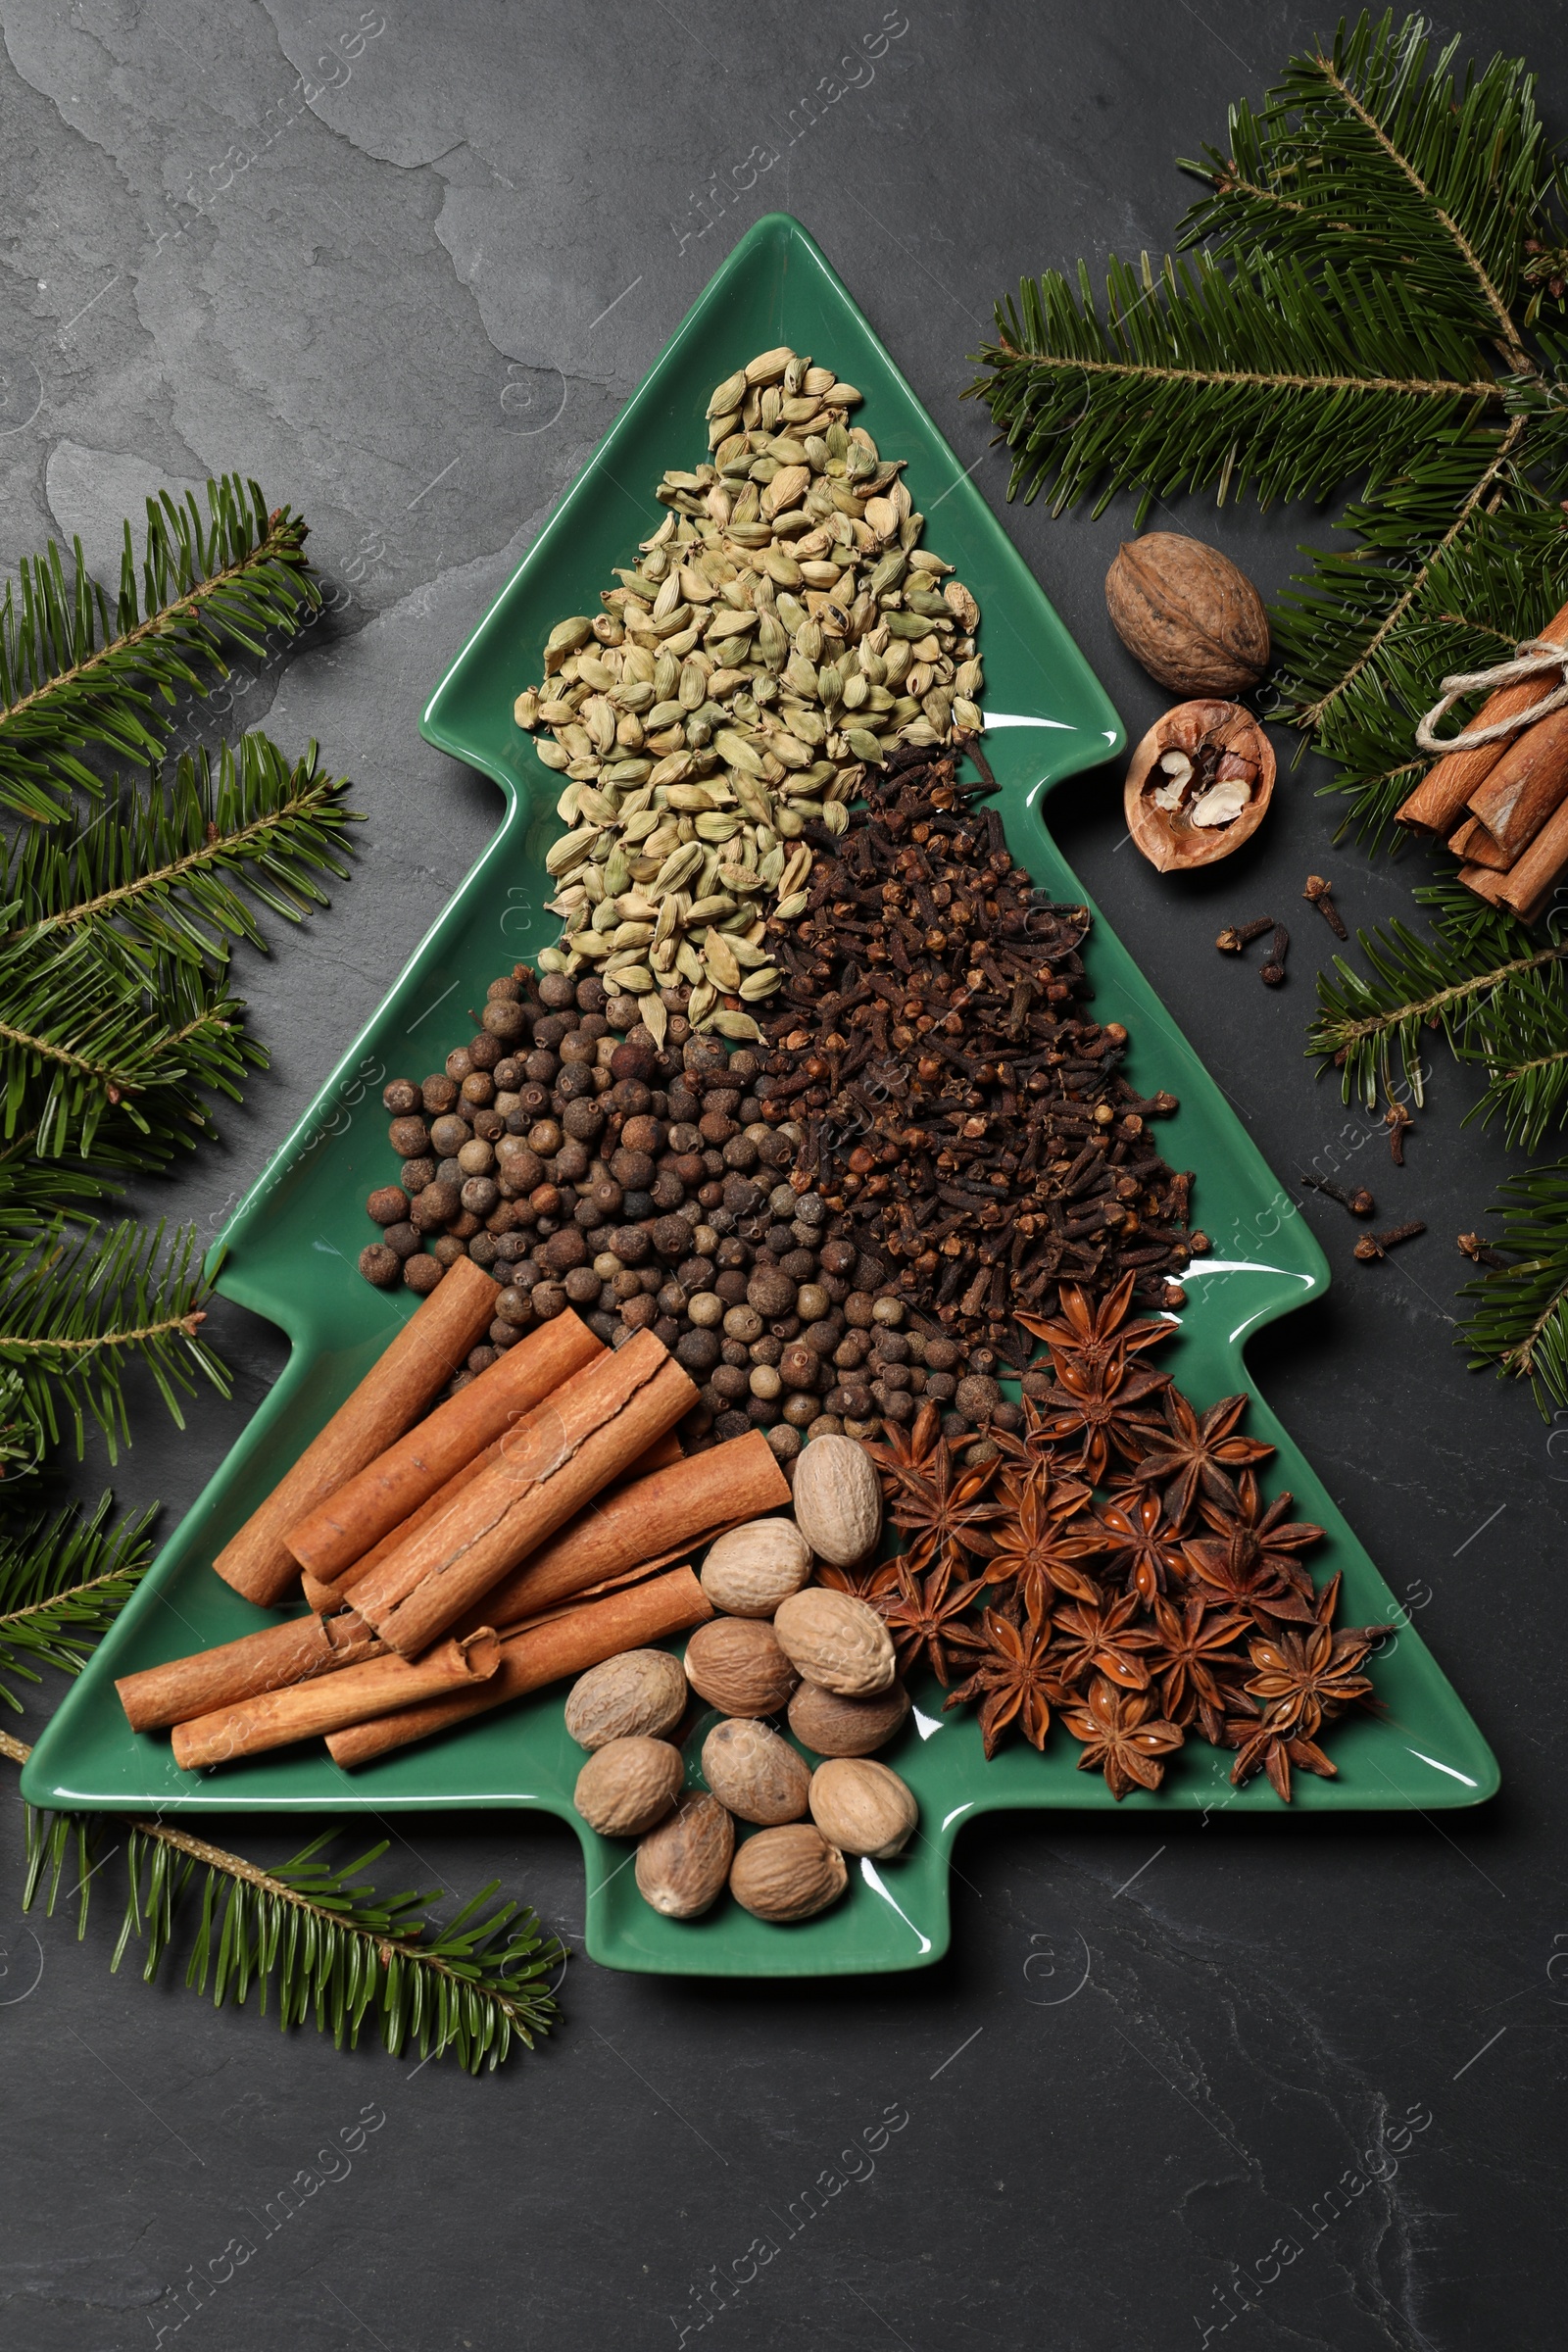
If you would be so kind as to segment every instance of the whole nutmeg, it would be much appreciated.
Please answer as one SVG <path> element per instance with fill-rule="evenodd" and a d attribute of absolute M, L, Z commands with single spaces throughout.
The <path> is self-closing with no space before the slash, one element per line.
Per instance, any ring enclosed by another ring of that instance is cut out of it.
<path fill-rule="evenodd" d="M 1186 694 L 1233 695 L 1255 687 L 1267 666 L 1271 653 L 1267 612 L 1257 591 L 1242 571 L 1219 551 L 1180 534 L 1154 532 L 1123 545 L 1106 574 L 1105 593 L 1110 618 L 1119 636 L 1143 666 L 1163 685 Z"/>
<path fill-rule="evenodd" d="M 701 1572 L 702 1588 L 715 1609 L 740 1618 L 770 1618 L 780 1602 L 805 1586 L 811 1572 L 811 1549 L 797 1525 L 789 1518 L 768 1518 L 751 1521 L 724 1534 L 710 1546 Z"/>
<path fill-rule="evenodd" d="M 684 1661 L 686 1677 L 699 1695 L 728 1715 L 756 1717 L 775 1713 L 785 1705 L 800 1677 L 780 1644 L 771 1625 L 727 1615 L 701 1627 L 690 1637 Z"/>
<path fill-rule="evenodd" d="M 573 1686 L 565 1701 L 564 1720 L 568 1735 L 581 1746 L 596 1751 L 612 1740 L 637 1736 L 662 1739 L 678 1725 L 688 1702 L 688 1686 L 680 1661 L 665 1651 L 644 1648 L 622 1652 L 586 1671 Z"/>
<path fill-rule="evenodd" d="M 822 1689 L 848 1696 L 863 1696 L 886 1690 L 895 1679 L 896 1657 L 886 1623 L 863 1600 L 826 1588 L 810 1587 L 784 1600 L 775 1614 L 773 1630 L 781 1649 L 804 1678 Z M 813 1449 L 808 1446 L 802 1455 L 797 1479 Z"/>
<path fill-rule="evenodd" d="M 883 1691 L 860 1697 L 843 1696 L 804 1681 L 789 1702 L 788 1719 L 792 1732 L 805 1747 L 823 1757 L 861 1757 L 872 1753 L 893 1739 L 908 1715 L 911 1702 L 902 1683 L 895 1681 Z"/>
<path fill-rule="evenodd" d="M 828 1839 L 846 1853 L 885 1860 L 900 1852 L 918 1824 L 917 1802 L 906 1783 L 891 1769 L 868 1758 L 838 1757 L 819 1764 L 809 1783 L 809 1802 L 812 1819 Z"/>
<path fill-rule="evenodd" d="M 573 1799 L 580 1816 L 603 1837 L 639 1836 L 663 1818 L 672 1807 L 682 1785 L 683 1767 L 679 1751 L 665 1741 L 641 1736 L 614 1739 L 592 1754 L 577 1777 Z"/>
<path fill-rule="evenodd" d="M 812 1772 L 798 1750 L 768 1727 L 754 1719 L 731 1719 L 714 1726 L 702 1744 L 702 1770 L 710 1788 L 730 1813 L 752 1824 L 773 1826 L 805 1817 Z"/>
<path fill-rule="evenodd" d="M 716 1797 L 707 1791 L 688 1791 L 671 1814 L 641 1840 L 633 1867 L 637 1886 L 645 1900 L 662 1916 L 683 1920 L 697 1917 L 710 1908 L 726 1884 L 734 1849 L 734 1825 L 729 1813 Z"/>
<path fill-rule="evenodd" d="M 783 1924 L 810 1918 L 830 1906 L 844 1891 L 849 1877 L 843 1855 L 813 1827 L 802 1824 L 760 1831 L 737 1849 L 730 1873 L 730 1889 L 741 1906 L 762 1920 Z"/>
<path fill-rule="evenodd" d="M 828 1435 L 810 1442 L 800 1456 L 795 1474 L 793 1496 L 796 1520 L 815 1555 L 834 1565 L 848 1565 L 863 1557 L 877 1541 L 882 1525 L 881 1490 L 874 1467 L 859 1443 L 853 1438 Z"/>

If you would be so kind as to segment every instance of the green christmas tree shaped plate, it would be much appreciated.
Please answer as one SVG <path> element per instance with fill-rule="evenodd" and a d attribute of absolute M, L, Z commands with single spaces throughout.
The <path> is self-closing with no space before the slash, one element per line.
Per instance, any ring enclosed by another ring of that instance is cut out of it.
<path fill-rule="evenodd" d="M 1019 1742 L 986 1763 L 971 1711 L 945 1715 L 933 1684 L 889 1758 L 920 1801 L 920 1835 L 898 1861 L 859 1864 L 839 1906 L 801 1927 L 764 1926 L 725 1898 L 701 1922 L 671 1923 L 642 1903 L 623 1848 L 596 1838 L 574 1816 L 569 1798 L 581 1755 L 566 1737 L 557 1690 L 347 1776 L 315 1744 L 202 1778 L 175 1769 L 167 1739 L 131 1735 L 112 1688 L 116 1676 L 243 1634 L 264 1618 L 212 1573 L 210 1561 L 368 1367 L 414 1301 L 371 1290 L 357 1274 L 366 1195 L 389 1170 L 380 1086 L 389 1074 L 422 1073 L 467 1035 L 490 977 L 552 937 L 543 868 L 558 791 L 511 715 L 556 619 L 596 606 L 598 592 L 662 517 L 651 486 L 703 450 L 710 389 L 756 352 L 784 343 L 814 355 L 863 391 L 863 416 L 884 455 L 903 458 L 933 547 L 956 565 L 982 605 L 989 750 L 1012 854 L 1059 900 L 1084 897 L 1047 833 L 1041 808 L 1052 785 L 1113 757 L 1125 744 L 1116 712 L 982 499 L 810 238 L 792 219 L 760 221 L 717 272 L 432 698 L 422 725 L 429 741 L 493 777 L 507 805 L 494 842 L 227 1229 L 219 1289 L 288 1332 L 293 1350 L 285 1371 L 45 1732 L 23 1779 L 34 1806 L 121 1811 L 337 1814 L 527 1806 L 554 1812 L 577 1829 L 587 1865 L 587 1952 L 609 1966 L 660 1973 L 796 1976 L 906 1969 L 934 1961 L 949 1944 L 949 1862 L 960 1824 L 993 1808 L 1112 1809 L 1103 1780 L 1075 1770 L 1078 1744 L 1056 1731 L 1042 1755 Z M 1329 1271 L 1300 1217 L 1125 950 L 1101 921 L 1089 946 L 1099 1017 L 1128 1026 L 1134 1082 L 1182 1099 L 1161 1145 L 1173 1163 L 1197 1170 L 1201 1222 L 1222 1243 L 1192 1270 L 1182 1335 L 1163 1358 L 1199 1404 L 1250 1386 L 1242 1354 L 1249 1335 L 1323 1291 Z M 1420 1638 L 1406 1627 L 1380 1653 L 1374 1672 L 1383 1710 L 1336 1728 L 1337 1780 L 1298 1777 L 1295 1812 L 1474 1805 L 1498 1787 L 1494 1759 Z M 1270 1479 L 1328 1531 L 1315 1572 L 1344 1572 L 1346 1622 L 1399 1619 L 1395 1597 L 1267 1404 L 1255 1398 L 1247 1426 L 1278 1448 Z M 1175 1758 L 1160 1795 L 1132 1794 L 1123 1814 L 1214 1808 L 1292 1821 L 1264 1781 L 1232 1790 L 1223 1754 L 1196 1743 Z"/>

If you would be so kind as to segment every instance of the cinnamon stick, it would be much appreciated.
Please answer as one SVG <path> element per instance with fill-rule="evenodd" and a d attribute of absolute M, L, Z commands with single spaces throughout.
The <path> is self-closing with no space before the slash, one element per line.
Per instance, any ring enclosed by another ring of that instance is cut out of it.
<path fill-rule="evenodd" d="M 306 1571 L 302 1579 L 305 1599 L 315 1610 L 340 1610 L 358 1583 L 373 1573 L 407 1539 L 450 1506 L 473 1478 L 500 1455 L 503 1440 L 496 1441 L 455 1475 L 417 1510 L 356 1562 L 335 1585 L 318 1582 Z M 678 1438 L 671 1431 L 648 1447 L 593 1507 L 597 1508 L 625 1485 L 685 1459 Z M 649 1559 L 647 1566 L 662 1565 L 662 1561 Z"/>
<path fill-rule="evenodd" d="M 1511 867 L 1568 795 L 1568 710 L 1567 707 L 1547 715 L 1503 749 L 1505 754 L 1483 784 L 1470 795 L 1473 821 L 1454 836 L 1449 846 L 1468 860 L 1501 869 Z"/>
<path fill-rule="evenodd" d="M 458 1259 L 400 1330 L 363 1379 L 278 1484 L 214 1560 L 216 1571 L 246 1597 L 269 1606 L 283 1598 L 297 1582 L 300 1567 L 283 1540 L 288 1528 L 405 1433 L 450 1380 L 492 1321 L 499 1286 L 467 1257 Z"/>
<path fill-rule="evenodd" d="M 1568 801 L 1558 808 L 1511 868 L 1497 879 L 1499 885 L 1494 902 L 1519 915 L 1527 923 L 1535 923 L 1549 904 L 1557 881 L 1568 864 Z"/>
<path fill-rule="evenodd" d="M 604 1345 L 569 1308 L 526 1335 L 457 1396 L 444 1402 L 290 1528 L 285 1539 L 292 1555 L 319 1582 L 334 1584 L 368 1550 L 530 1411 L 605 1351 Z"/>
<path fill-rule="evenodd" d="M 1500 904 L 1502 890 L 1508 879 L 1508 872 L 1476 864 L 1466 863 L 1460 866 L 1458 878 L 1479 897 L 1494 905 Z"/>
<path fill-rule="evenodd" d="M 635 1566 L 650 1568 L 686 1556 L 694 1545 L 731 1526 L 788 1504 L 791 1490 L 760 1428 L 602 1495 L 474 1603 L 497 1628 L 512 1629 L 568 1597 Z"/>
<path fill-rule="evenodd" d="M 690 1566 L 682 1566 L 653 1581 L 565 1612 L 544 1624 L 522 1630 L 503 1641 L 500 1670 L 479 1690 L 455 1693 L 358 1725 L 328 1738 L 328 1751 L 338 1765 L 349 1768 L 422 1739 L 635 1647 L 646 1646 L 708 1621 L 714 1613 Z"/>
<path fill-rule="evenodd" d="M 201 1769 L 388 1715 L 399 1708 L 488 1682 L 500 1667 L 503 1644 L 488 1627 L 462 1642 L 448 1640 L 416 1662 L 381 1654 L 313 1681 L 259 1695 L 176 1725 L 172 1736 L 174 1760 L 183 1770 Z"/>
<path fill-rule="evenodd" d="M 623 1471 L 628 1462 L 692 1407 L 696 1387 L 651 1331 L 641 1330 L 617 1350 L 600 1357 L 501 1440 L 497 1458 L 467 1484 L 447 1510 L 418 1529 L 385 1559 L 375 1575 L 354 1585 L 354 1605 L 402 1655 L 416 1655 L 459 1619 L 497 1582 Z"/>
<path fill-rule="evenodd" d="M 1438 760 L 1396 812 L 1396 820 L 1420 831 L 1446 836 L 1462 815 L 1476 791 L 1510 749 L 1512 739 L 1505 737 L 1466 752 L 1450 753 Z M 1489 725 L 1529 710 L 1545 699 L 1561 680 L 1550 673 L 1503 687 L 1491 694 L 1472 724 Z M 1568 608 L 1566 604 L 1539 633 L 1541 640 L 1568 646 Z"/>
<path fill-rule="evenodd" d="M 115 1685 L 131 1728 L 138 1733 L 165 1728 L 278 1689 L 302 1683 L 383 1653 L 385 1648 L 367 1622 L 350 1609 L 326 1620 L 315 1615 L 287 1620 L 231 1642 L 120 1678 Z"/>

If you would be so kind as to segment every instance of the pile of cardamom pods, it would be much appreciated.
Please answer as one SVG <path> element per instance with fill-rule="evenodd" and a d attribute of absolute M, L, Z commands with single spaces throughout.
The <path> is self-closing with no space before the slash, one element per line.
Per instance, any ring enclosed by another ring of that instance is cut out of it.
<path fill-rule="evenodd" d="M 672 513 L 602 599 L 603 612 L 564 619 L 549 633 L 542 685 L 519 694 L 514 711 L 545 766 L 566 776 L 557 811 L 568 829 L 546 855 L 564 936 L 539 956 L 540 969 L 597 977 L 609 993 L 637 995 L 662 1031 L 661 992 L 689 987 L 688 1019 L 738 1042 L 760 1035 L 748 1007 L 773 995 L 782 978 L 760 945 L 769 912 L 789 921 L 803 910 L 811 851 L 801 837 L 808 820 L 842 832 L 865 770 L 899 745 L 928 745 L 981 727 L 977 603 L 948 564 L 919 546 L 923 522 L 902 479 L 903 461 L 884 462 L 865 428 L 846 422 L 862 395 L 806 357 L 783 347 L 759 356 L 717 387 L 708 405 L 710 459 L 692 471 L 666 472 L 657 494 Z"/>

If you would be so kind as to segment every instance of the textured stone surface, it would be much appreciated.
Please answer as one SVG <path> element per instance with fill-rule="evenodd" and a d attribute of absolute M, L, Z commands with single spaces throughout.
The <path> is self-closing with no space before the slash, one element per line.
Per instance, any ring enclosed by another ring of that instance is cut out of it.
<path fill-rule="evenodd" d="M 706 1986 L 571 1968 L 564 2032 L 494 2082 L 331 2046 L 109 1972 L 118 1862 L 79 1946 L 67 1919 L 18 1915 L 20 1819 L 11 1813 L 3 1884 L 9 2180 L 0 2229 L 0 2312 L 24 2352 L 119 2352 L 170 2340 L 201 2278 L 212 2290 L 178 2340 L 246 2352 L 670 2345 L 722 2306 L 729 2340 L 764 2347 L 1162 2347 L 1231 2339 L 1297 2352 L 1494 2344 L 1534 2352 L 1561 2340 L 1542 2251 L 1557 2214 L 1548 2136 L 1560 2065 L 1561 1800 L 1556 1759 L 1562 1446 L 1520 1395 L 1469 1378 L 1451 1343 L 1456 1231 L 1482 1221 L 1504 1152 L 1458 1119 L 1469 1090 L 1444 1061 L 1403 1176 L 1300 1059 L 1312 970 L 1333 943 L 1298 894 L 1309 868 L 1329 874 L 1352 925 L 1407 911 L 1418 857 L 1394 869 L 1338 848 L 1309 764 L 1284 777 L 1268 826 L 1242 858 L 1173 893 L 1123 843 L 1118 779 L 1102 772 L 1057 796 L 1057 837 L 1283 1178 L 1347 1143 L 1391 1215 L 1424 1214 L 1431 1233 L 1380 1269 L 1351 1266 L 1352 1227 L 1331 1203 L 1306 1207 L 1340 1276 L 1331 1298 L 1253 1349 L 1261 1381 L 1500 1751 L 1506 1793 L 1485 1814 L 1423 1818 L 989 1821 L 960 1845 L 953 1958 L 903 1981 Z M 309 514 L 339 611 L 289 665 L 236 681 L 235 721 L 319 742 L 371 819 L 338 904 L 242 973 L 273 1068 L 159 1205 L 217 1228 L 490 835 L 496 796 L 418 740 L 422 699 L 719 259 L 762 210 L 792 209 L 820 239 L 1140 733 L 1164 702 L 1112 636 L 1100 583 L 1129 520 L 1008 509 L 983 411 L 957 402 L 996 294 L 1033 268 L 1165 247 L 1189 191 L 1176 171 L 1324 20 L 1295 5 L 916 6 L 866 82 L 829 103 L 823 84 L 883 10 L 482 5 L 0 0 L 0 563 L 64 532 L 109 563 L 119 515 L 152 485 L 238 466 Z M 397 1824 L 380 1882 L 518 1890 L 570 1937 L 582 1929 L 576 1843 L 553 1822 L 484 1816 Z M 202 1399 L 177 1438 L 148 1402 L 119 1491 L 184 1509 L 280 1368 L 278 1336 L 228 1308 L 214 1323 L 238 1377 L 231 1405 Z M 1317 517 L 1215 515 L 1205 501 L 1175 512 L 1277 593 Z M 1568 117 L 1554 15 L 1517 0 L 1467 19 L 1479 44 L 1534 54 L 1550 126 Z M 1271 996 L 1212 952 L 1217 925 L 1268 906 L 1296 933 L 1289 987 Z M 1426 2118 L 1383 2186 L 1337 2186 L 1407 2110 Z M 265 1860 L 293 1850 L 289 1834 L 220 1821 L 212 1832 Z M 709 175 L 756 183 L 702 230 Z M 347 2175 L 317 2152 L 369 2111 Z M 1239 2266 L 1256 2313 L 1231 2321 Z"/>

